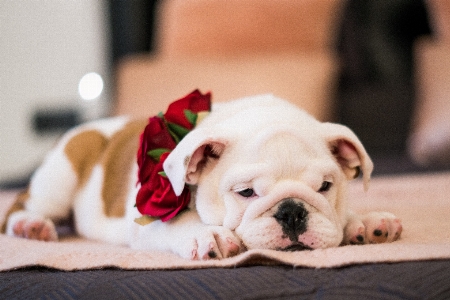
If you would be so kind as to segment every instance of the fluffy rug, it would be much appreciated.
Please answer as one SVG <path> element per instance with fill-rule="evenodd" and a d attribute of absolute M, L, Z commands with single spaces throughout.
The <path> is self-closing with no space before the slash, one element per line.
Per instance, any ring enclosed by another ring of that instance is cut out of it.
<path fill-rule="evenodd" d="M 67 237 L 58 242 L 40 242 L 8 237 L 0 234 L 0 272 L 30 266 L 43 266 L 64 270 L 94 269 L 108 267 L 116 267 L 124 269 L 183 269 L 217 267 L 236 267 L 257 264 L 283 264 L 301 267 L 311 267 L 320 268 L 344 266 L 354 264 L 419 260 L 450 259 L 450 173 L 439 173 L 441 174 L 415 175 L 392 177 L 379 177 L 373 179 L 368 193 L 363 192 L 361 183 L 355 180 L 350 187 L 350 206 L 357 211 L 362 212 L 372 210 L 386 210 L 394 213 L 402 219 L 404 229 L 401 240 L 388 244 L 353 246 L 348 246 L 319 250 L 298 252 L 258 251 L 249 251 L 235 257 L 222 260 L 200 261 L 191 261 L 183 259 L 173 254 L 149 251 L 137 251 L 124 247 L 120 247 L 75 237 Z M 4 214 L 16 195 L 15 191 L 2 191 L 0 195 L 0 221 L 4 219 Z"/>

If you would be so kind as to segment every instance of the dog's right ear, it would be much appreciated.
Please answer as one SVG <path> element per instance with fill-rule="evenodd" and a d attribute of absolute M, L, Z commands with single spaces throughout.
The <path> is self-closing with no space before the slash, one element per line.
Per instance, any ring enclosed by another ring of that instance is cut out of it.
<path fill-rule="evenodd" d="M 176 147 L 169 155 L 166 159 L 163 165 L 164 170 L 171 183 L 175 193 L 177 196 L 181 194 L 186 183 L 194 185 L 196 184 L 205 165 L 209 159 L 219 159 L 225 148 L 227 143 L 227 138 L 221 138 L 213 137 L 208 130 L 202 128 L 194 130 L 184 137 Z"/>
<path fill-rule="evenodd" d="M 373 164 L 363 145 L 355 134 L 347 127 L 343 125 L 331 123 L 322 123 L 322 128 L 326 140 L 329 144 L 330 149 L 337 161 L 341 166 L 348 178 L 353 178 L 359 175 L 359 170 L 363 170 L 363 181 L 365 190 L 368 189 L 370 177 L 373 169 Z"/>

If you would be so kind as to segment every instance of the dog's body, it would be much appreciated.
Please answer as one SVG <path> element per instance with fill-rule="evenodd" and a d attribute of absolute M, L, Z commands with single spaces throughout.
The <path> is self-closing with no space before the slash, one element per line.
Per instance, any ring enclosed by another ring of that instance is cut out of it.
<path fill-rule="evenodd" d="M 138 188 L 136 175 L 138 171 L 135 160 L 140 134 L 146 124 L 119 117 L 83 125 L 66 134 L 35 174 L 27 192 L 21 196 L 11 210 L 5 228 L 7 234 L 43 240 L 57 240 L 54 222 L 66 218 L 73 209 L 77 233 L 85 237 L 120 244 L 127 244 L 135 248 L 171 251 L 188 258 L 203 259 L 228 257 L 247 249 L 295 250 L 325 248 L 351 243 L 368 243 L 389 242 L 398 239 L 402 230 L 400 221 L 390 213 L 378 212 L 360 216 L 349 212 L 346 206 L 346 183 L 363 171 L 363 179 L 366 189 L 372 169 L 372 162 L 358 139 L 348 128 L 337 124 L 321 123 L 293 105 L 269 95 L 263 95 L 216 105 L 210 115 L 180 142 L 164 162 L 164 169 L 176 193 L 180 194 L 186 183 L 195 191 L 189 208 L 168 222 L 156 221 L 142 227 L 132 221 L 140 215 L 135 207 Z"/>

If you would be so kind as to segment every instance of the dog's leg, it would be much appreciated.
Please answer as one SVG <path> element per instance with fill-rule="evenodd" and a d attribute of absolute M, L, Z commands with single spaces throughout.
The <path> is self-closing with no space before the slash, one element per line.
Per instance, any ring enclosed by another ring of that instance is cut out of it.
<path fill-rule="evenodd" d="M 222 226 L 213 226 L 202 223 L 197 213 L 191 210 L 187 210 L 168 222 L 155 221 L 148 225 L 142 226 L 136 224 L 137 233 L 134 239 L 131 243 L 131 247 L 137 249 L 148 249 L 166 251 L 170 251 L 188 259 L 198 260 L 219 259 L 233 256 L 241 252 L 243 248 L 239 239 L 234 235 L 232 231 Z"/>
<path fill-rule="evenodd" d="M 100 154 L 106 142 L 106 138 L 101 133 L 79 129 L 74 129 L 64 136 L 56 146 L 47 156 L 42 164 L 37 170 L 33 176 L 27 191 L 19 196 L 16 202 L 7 214 L 6 223 L 3 229 L 8 235 L 40 240 L 58 240 L 54 222 L 68 217 L 71 211 L 75 190 L 82 180 L 84 174 L 88 173 L 91 167 Z"/>
<path fill-rule="evenodd" d="M 72 167 L 59 146 L 54 149 L 48 156 L 44 162 L 34 175 L 26 192 L 22 193 L 17 199 L 15 203 L 9 212 L 5 230 L 8 235 L 40 240 L 57 240 L 57 233 L 53 222 L 68 217 L 70 210 L 73 191 L 76 186 L 78 181 Z"/>
<path fill-rule="evenodd" d="M 386 212 L 372 212 L 361 215 L 350 213 L 347 220 L 347 224 L 344 230 L 344 239 L 343 244 L 358 244 L 379 243 L 392 242 L 400 238 L 402 227 L 401 221 L 393 214 Z"/>

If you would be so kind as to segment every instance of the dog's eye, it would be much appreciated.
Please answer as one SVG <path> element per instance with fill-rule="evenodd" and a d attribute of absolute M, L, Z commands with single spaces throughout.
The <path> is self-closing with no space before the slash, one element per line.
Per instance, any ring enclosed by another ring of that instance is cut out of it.
<path fill-rule="evenodd" d="M 240 191 L 238 191 L 238 194 L 242 196 L 242 197 L 249 198 L 255 195 L 255 193 L 253 189 L 249 188 L 245 189 Z"/>
<path fill-rule="evenodd" d="M 321 186 L 319 190 L 317 191 L 320 192 L 325 192 L 329 191 L 332 185 L 332 183 L 328 181 L 323 181 Z"/>

